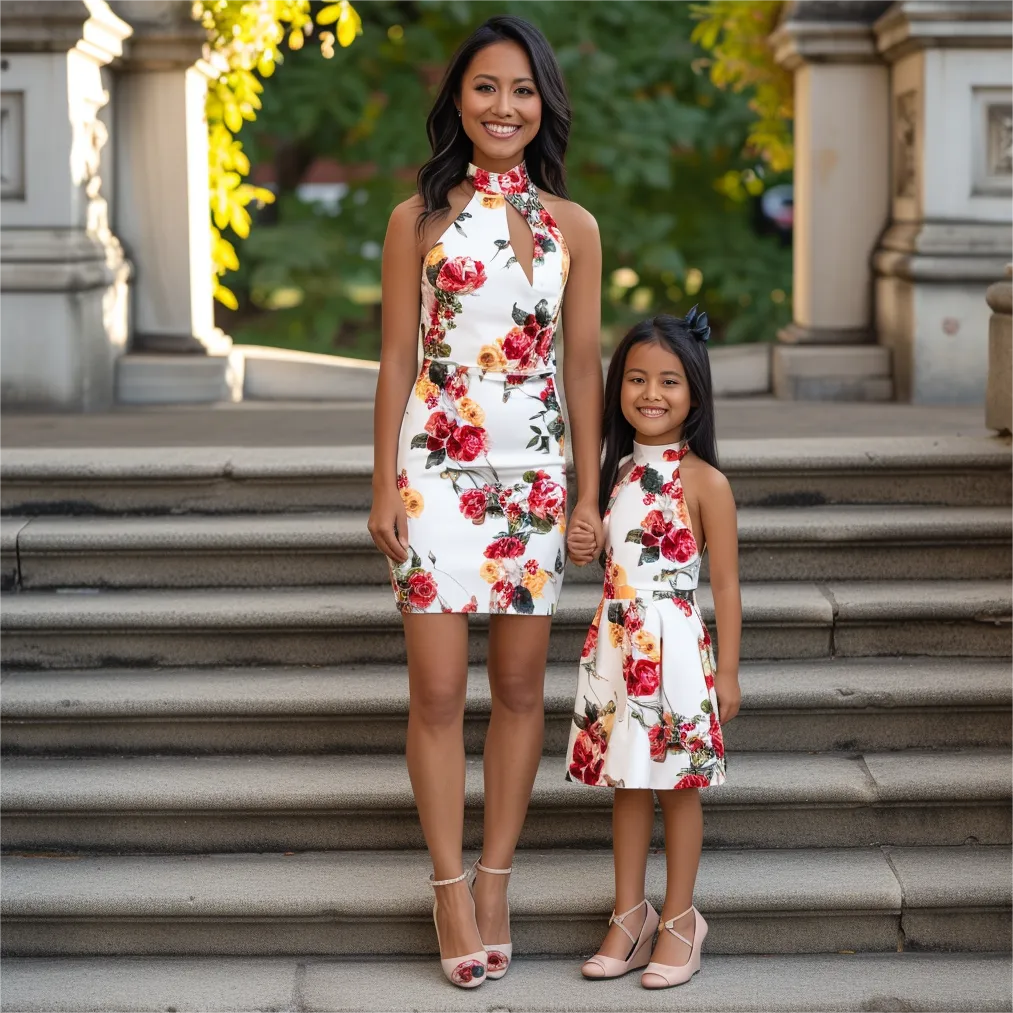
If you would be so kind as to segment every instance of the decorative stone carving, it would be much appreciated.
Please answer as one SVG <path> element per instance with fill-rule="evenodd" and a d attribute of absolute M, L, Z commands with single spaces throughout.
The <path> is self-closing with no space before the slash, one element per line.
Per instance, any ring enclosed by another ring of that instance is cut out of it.
<path fill-rule="evenodd" d="M 986 164 L 989 176 L 1013 177 L 1013 104 L 988 106 L 987 155 Z"/>
<path fill-rule="evenodd" d="M 24 96 L 22 92 L 3 92 L 0 107 L 0 199 L 20 199 L 24 198 L 24 127 L 23 104 Z"/>
<path fill-rule="evenodd" d="M 895 101 L 895 143 L 894 148 L 895 154 L 894 167 L 895 181 L 894 192 L 897 197 L 913 198 L 917 197 L 917 150 L 918 92 L 912 89 L 897 95 Z"/>

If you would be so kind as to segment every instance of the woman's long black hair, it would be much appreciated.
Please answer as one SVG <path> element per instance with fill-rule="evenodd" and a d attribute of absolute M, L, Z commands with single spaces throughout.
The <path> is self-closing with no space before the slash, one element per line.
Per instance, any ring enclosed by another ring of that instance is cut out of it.
<path fill-rule="evenodd" d="M 542 105 L 541 128 L 525 150 L 525 161 L 529 177 L 535 185 L 560 198 L 568 199 L 564 162 L 571 121 L 571 108 L 560 68 L 550 45 L 538 29 L 519 17 L 503 15 L 490 18 L 462 43 L 449 64 L 427 122 L 427 132 L 433 154 L 419 171 L 416 185 L 425 205 L 419 221 L 420 231 L 430 218 L 449 208 L 448 192 L 464 179 L 473 153 L 473 144 L 463 128 L 455 101 L 460 94 L 464 74 L 476 53 L 492 44 L 508 40 L 519 44 L 527 53 Z"/>
<path fill-rule="evenodd" d="M 646 342 L 658 342 L 680 358 L 689 386 L 692 406 L 683 426 L 683 438 L 697 457 L 718 468 L 715 417 L 711 371 L 705 341 L 693 333 L 692 321 L 667 315 L 659 315 L 634 326 L 619 343 L 610 361 L 605 388 L 602 446 L 604 455 L 599 500 L 600 513 L 604 515 L 619 473 L 620 461 L 633 451 L 635 429 L 622 413 L 621 393 L 628 354 L 635 345 Z"/>

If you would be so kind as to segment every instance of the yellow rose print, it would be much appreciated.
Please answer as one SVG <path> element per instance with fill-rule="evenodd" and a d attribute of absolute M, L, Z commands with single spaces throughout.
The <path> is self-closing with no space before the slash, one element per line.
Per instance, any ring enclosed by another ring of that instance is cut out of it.
<path fill-rule="evenodd" d="M 481 564 L 479 572 L 483 580 L 490 584 L 494 584 L 500 579 L 501 573 L 501 566 L 496 560 L 488 560 Z"/>
<path fill-rule="evenodd" d="M 442 243 L 437 243 L 427 255 L 425 263 L 425 269 L 433 266 L 447 259 L 444 247 Z"/>
<path fill-rule="evenodd" d="M 481 204 L 483 208 L 495 210 L 505 205 L 505 197 L 500 194 L 481 194 Z"/>
<path fill-rule="evenodd" d="M 404 488 L 400 490 L 408 518 L 417 518 L 422 514 L 424 507 L 424 498 L 417 490 L 410 488 Z"/>
<path fill-rule="evenodd" d="M 440 391 L 436 384 L 429 379 L 428 375 L 423 375 L 417 381 L 414 390 L 415 396 L 424 402 L 430 396 L 439 396 Z"/>
<path fill-rule="evenodd" d="M 463 397 L 456 402 L 456 408 L 459 415 L 464 421 L 473 426 L 480 427 L 484 425 L 486 416 L 485 412 L 479 404 L 472 399 L 467 397 Z"/>
<path fill-rule="evenodd" d="M 522 583 L 530 591 L 532 598 L 536 599 L 541 598 L 544 587 L 550 576 L 546 570 L 542 569 L 535 574 L 525 573 Z"/>
<path fill-rule="evenodd" d="M 482 370 L 495 372 L 505 371 L 507 367 L 507 360 L 500 345 L 484 345 L 480 350 L 477 359 L 477 363 Z"/>
<path fill-rule="evenodd" d="M 649 632 L 645 630 L 640 630 L 634 635 L 633 640 L 634 646 L 651 661 L 660 661 L 660 652 L 656 638 Z"/>

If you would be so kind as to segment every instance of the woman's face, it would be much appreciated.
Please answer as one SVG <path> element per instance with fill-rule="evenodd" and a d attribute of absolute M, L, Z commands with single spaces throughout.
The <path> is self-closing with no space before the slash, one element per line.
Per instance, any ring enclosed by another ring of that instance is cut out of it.
<path fill-rule="evenodd" d="M 463 75 L 458 105 L 464 130 L 474 146 L 473 162 L 492 172 L 505 172 L 522 161 L 525 148 L 537 135 L 541 122 L 542 102 L 537 90 L 528 56 L 520 45 L 510 40 L 489 45 L 476 54 Z"/>
<path fill-rule="evenodd" d="M 659 341 L 643 341 L 633 346 L 627 354 L 621 392 L 621 406 L 624 417 L 636 430 L 638 443 L 649 445 L 660 445 L 677 442 L 681 439 L 683 424 L 691 409 L 691 394 L 684 367 L 680 358 Z"/>

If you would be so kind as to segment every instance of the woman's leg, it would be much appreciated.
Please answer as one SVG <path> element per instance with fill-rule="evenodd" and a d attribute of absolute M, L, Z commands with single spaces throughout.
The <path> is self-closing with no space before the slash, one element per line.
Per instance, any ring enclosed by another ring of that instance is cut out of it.
<path fill-rule="evenodd" d="M 644 789 L 615 789 L 613 808 L 613 844 L 615 891 L 615 912 L 620 915 L 643 901 L 645 894 L 646 867 L 654 821 L 654 806 L 653 791 Z M 611 925 L 598 953 L 621 960 L 627 959 L 633 946 L 628 935 L 617 925 Z M 624 920 L 624 925 L 634 937 L 638 937 L 646 918 L 646 904 Z"/>
<path fill-rule="evenodd" d="M 492 708 L 484 752 L 484 776 L 485 800 L 482 863 L 490 868 L 509 869 L 525 817 L 542 750 L 544 723 L 544 679 L 551 621 L 550 617 L 499 615 L 491 617 L 488 663 Z M 479 874 L 475 885 L 476 912 L 483 939 L 492 944 L 510 942 L 506 897 L 509 876 Z"/>
<path fill-rule="evenodd" d="M 661 917 L 664 921 L 682 913 L 693 905 L 693 897 L 703 840 L 703 823 L 702 806 L 698 789 L 678 789 L 658 792 L 664 820 L 665 833 L 667 882 L 666 895 Z M 688 946 L 663 929 L 659 934 L 652 960 L 671 966 L 679 966 L 687 962 L 691 952 Z M 695 919 L 691 911 L 676 922 L 673 928 L 692 942 L 694 938 Z"/>
<path fill-rule="evenodd" d="M 421 615 L 404 615 L 410 697 L 406 758 L 419 818 L 433 865 L 435 880 L 452 879 L 462 873 L 465 763 L 463 729 L 467 674 L 467 616 L 459 614 Z M 456 885 L 438 888 L 440 936 L 444 958 L 477 952 L 482 946 L 466 881 Z"/>

